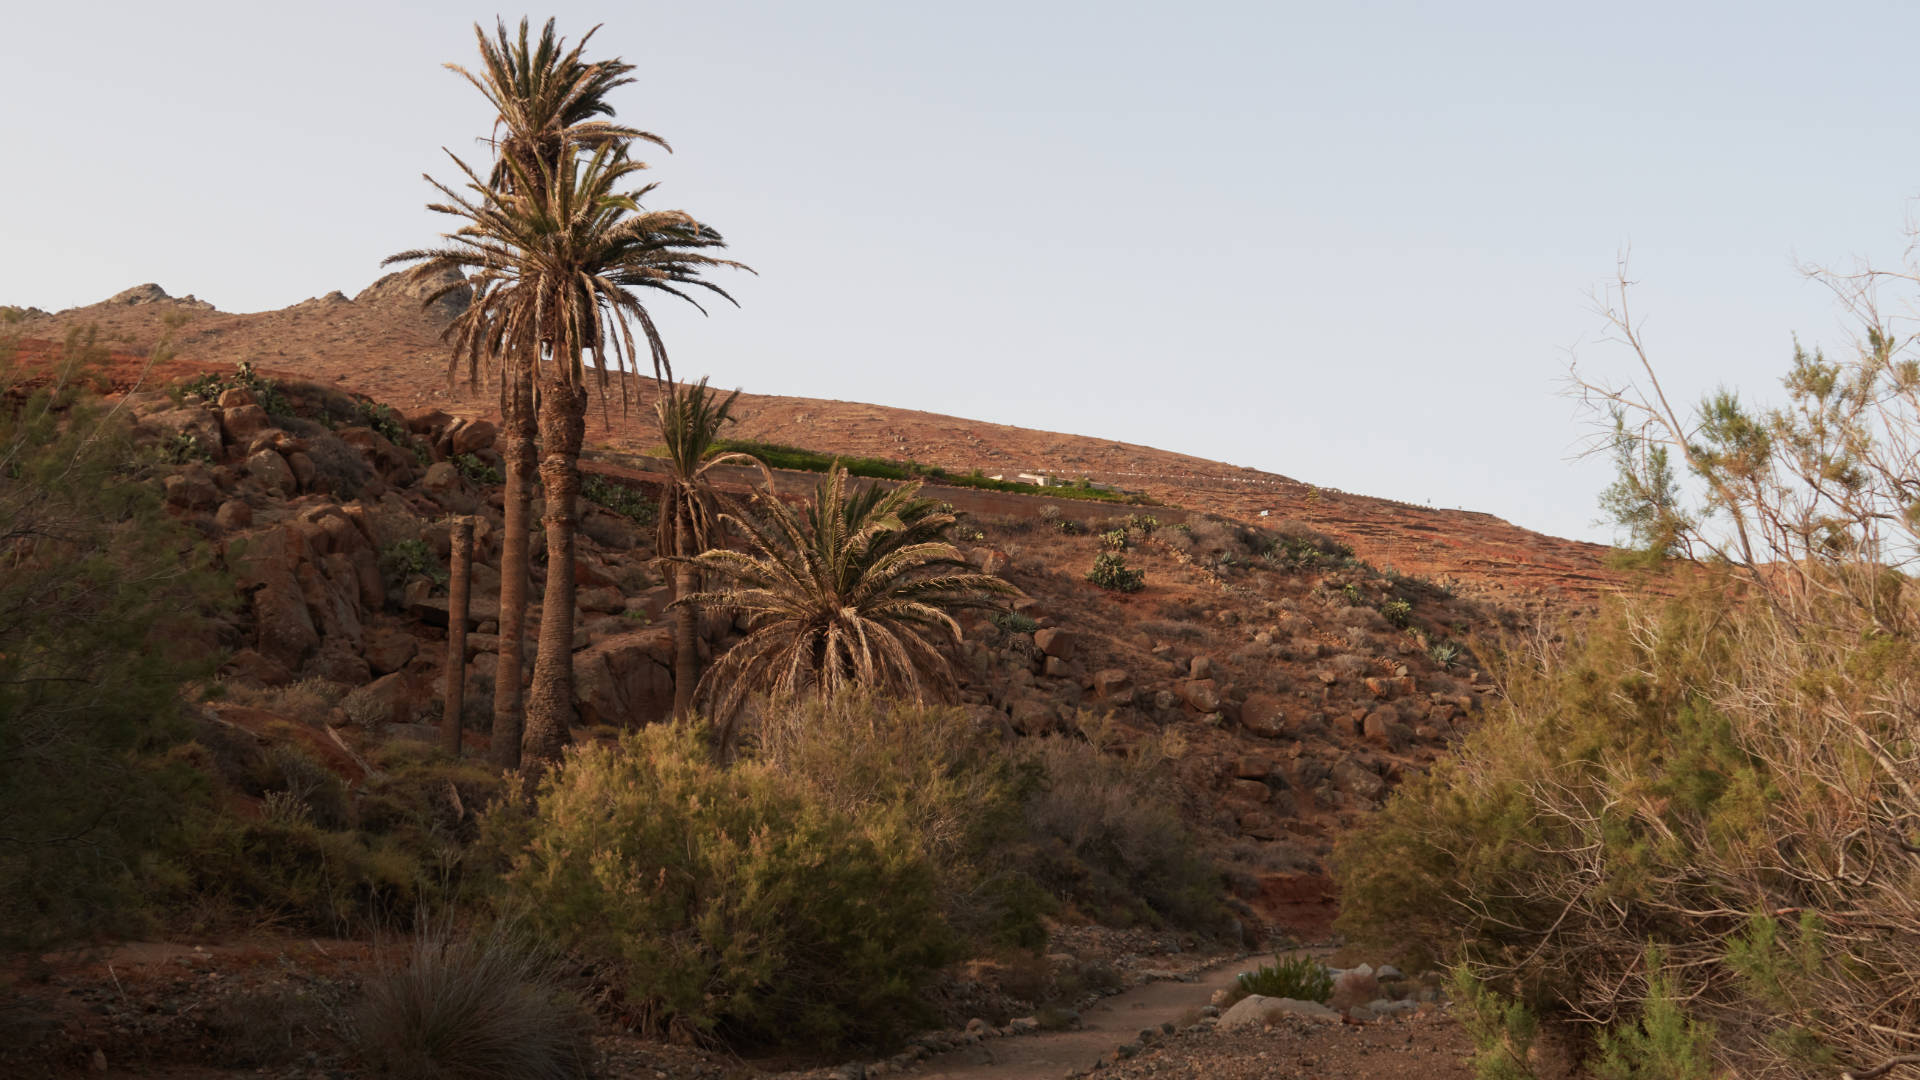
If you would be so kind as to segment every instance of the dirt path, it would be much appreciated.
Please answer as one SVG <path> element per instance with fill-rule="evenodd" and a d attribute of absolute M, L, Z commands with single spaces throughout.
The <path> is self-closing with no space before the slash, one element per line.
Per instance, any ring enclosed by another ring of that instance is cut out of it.
<path fill-rule="evenodd" d="M 1134 1041 L 1141 1030 L 1174 1021 L 1207 1004 L 1214 991 L 1232 986 L 1237 974 L 1248 966 L 1247 960 L 1226 960 L 1199 973 L 1193 982 L 1154 981 L 1106 999 L 1082 1014 L 1083 1026 L 1079 1029 L 988 1041 L 931 1058 L 910 1074 L 917 1080 L 1057 1080 L 1070 1069 L 1085 1069 L 1123 1044 Z"/>

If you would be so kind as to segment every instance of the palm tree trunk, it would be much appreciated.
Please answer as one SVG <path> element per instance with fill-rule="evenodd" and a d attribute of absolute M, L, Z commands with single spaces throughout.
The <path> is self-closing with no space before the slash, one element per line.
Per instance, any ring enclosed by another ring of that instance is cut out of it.
<path fill-rule="evenodd" d="M 525 678 L 524 639 L 529 579 L 529 520 L 535 469 L 535 421 L 530 380 L 516 376 L 503 394 L 503 451 L 505 478 L 499 600 L 499 651 L 495 677 L 492 752 L 494 763 L 504 769 L 518 768 L 521 756 L 523 688 Z"/>
<path fill-rule="evenodd" d="M 575 578 L 576 508 L 579 487 L 578 460 L 584 434 L 587 391 L 563 376 L 544 381 L 538 419 L 542 446 L 540 466 L 545 498 L 544 520 L 548 557 L 537 658 L 527 700 L 523 755 L 541 764 L 557 761 L 566 743 L 573 706 L 573 641 L 576 594 Z"/>
<path fill-rule="evenodd" d="M 448 647 L 446 660 L 442 725 L 442 744 L 447 753 L 458 760 L 462 750 L 467 628 L 474 526 L 472 517 L 458 516 L 452 521 L 450 531 L 451 548 L 449 598 Z"/>
<path fill-rule="evenodd" d="M 680 721 L 688 719 L 692 713 L 695 688 L 698 676 L 698 657 L 696 637 L 698 630 L 698 614 L 692 606 L 682 604 L 675 607 L 674 719 Z M 681 562 L 673 567 L 674 599 L 678 600 L 695 592 L 694 570 Z M 685 557 L 695 553 L 679 550 L 674 553 Z M 682 549 L 692 546 L 682 541 L 675 546 Z M 676 530 L 677 535 L 684 536 L 685 530 Z"/>

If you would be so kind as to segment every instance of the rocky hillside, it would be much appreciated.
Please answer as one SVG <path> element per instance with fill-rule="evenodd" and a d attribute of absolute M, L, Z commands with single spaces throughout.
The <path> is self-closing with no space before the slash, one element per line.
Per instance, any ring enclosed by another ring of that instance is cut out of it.
<path fill-rule="evenodd" d="M 1540 608 L 1576 609 L 1613 584 L 1596 547 L 1532 534 L 1487 516 L 1417 507 L 1317 489 L 1290 479 L 1146 448 L 858 404 L 743 396 L 742 437 L 968 469 L 1047 468 L 1147 492 L 1161 505 L 1132 507 L 929 487 L 965 512 L 959 537 L 969 558 L 1023 591 L 1011 615 L 971 620 L 959 654 L 963 704 L 1013 739 L 1063 732 L 1170 753 L 1187 807 L 1236 867 L 1236 891 L 1265 916 L 1312 932 L 1332 914 L 1321 862 L 1336 831 L 1439 757 L 1491 690 L 1469 643 Z M 448 514 L 476 515 L 477 561 L 466 648 L 469 723 L 485 726 L 496 662 L 500 490 L 486 393 L 449 389 L 438 333 L 463 298 L 422 311 L 420 289 L 387 278 L 351 300 L 337 294 L 261 315 L 229 315 L 147 285 L 74 312 L 12 314 L 29 356 L 88 326 L 115 350 L 107 384 L 126 395 L 144 431 L 180 461 L 165 480 L 169 503 L 220 548 L 246 595 L 226 634 L 235 686 L 272 687 L 314 677 L 353 689 L 333 719 L 340 746 L 398 733 L 430 736 L 446 661 Z M 599 477 L 583 522 L 576 659 L 578 720 L 589 732 L 645 724 L 666 716 L 672 697 L 671 638 L 644 520 L 655 489 L 639 455 L 654 441 L 616 408 L 589 428 Z M 1113 549 L 1145 578 L 1136 593 L 1103 589 L 1086 578 L 1098 554 Z M 715 621 L 701 647 L 707 657 L 738 639 L 738 628 Z M 267 382 L 235 379 L 235 361 L 248 361 Z M 783 492 L 804 492 L 812 477 L 783 474 Z M 165 336 L 172 350 L 155 365 L 149 350 Z"/>
<path fill-rule="evenodd" d="M 1578 609 L 1618 584 L 1604 566 L 1605 548 L 1531 532 L 1486 514 L 1419 506 L 1323 488 L 1302 480 L 1113 440 L 1031 430 L 907 409 L 805 398 L 742 394 L 732 435 L 838 453 L 915 461 L 962 472 L 977 468 L 992 473 L 1044 470 L 1141 491 L 1169 505 L 1250 521 L 1266 518 L 1299 522 L 1333 535 L 1370 563 L 1447 582 L 1512 609 Z M 272 312 L 229 315 L 191 298 L 173 300 L 157 285 L 142 285 L 97 304 L 55 313 L 27 311 L 15 330 L 30 340 L 57 341 L 74 327 L 97 326 L 102 341 L 141 357 L 165 335 L 183 369 L 228 369 L 245 360 L 264 371 L 350 388 L 407 410 L 433 407 L 457 416 L 492 416 L 493 392 L 450 385 L 440 331 L 465 298 L 457 290 L 427 311 L 420 304 L 433 289 L 388 276 L 350 299 L 337 292 Z M 589 421 L 589 444 L 641 452 L 654 445 L 644 406 L 623 417 L 617 404 Z M 643 381 L 631 388 L 633 398 L 644 404 L 651 389 Z"/>

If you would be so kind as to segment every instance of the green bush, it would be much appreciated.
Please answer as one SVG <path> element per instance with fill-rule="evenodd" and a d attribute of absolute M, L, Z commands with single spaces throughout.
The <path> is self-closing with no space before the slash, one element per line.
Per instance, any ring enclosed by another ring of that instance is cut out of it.
<path fill-rule="evenodd" d="M 834 1045 L 885 1041 L 925 1019 L 919 988 L 953 953 L 953 935 L 940 917 L 936 870 L 898 817 L 866 823 L 828 805 L 805 782 L 753 761 L 716 769 L 705 742 L 684 727 L 659 725 L 625 736 L 618 745 L 581 746 L 541 784 L 524 851 L 509 875 L 509 888 L 545 932 L 602 966 L 633 1022 L 647 1031 L 712 1034 L 759 1043 Z"/>
<path fill-rule="evenodd" d="M 1127 532 L 1123 529 L 1114 529 L 1101 534 L 1099 540 L 1103 549 L 1115 552 L 1124 551 L 1129 545 Z"/>
<path fill-rule="evenodd" d="M 1381 604 L 1379 609 L 1381 613 L 1393 627 L 1404 629 L 1411 623 L 1412 605 L 1407 601 L 1396 598 L 1388 600 Z"/>
<path fill-rule="evenodd" d="M 1104 551 L 1096 555 L 1093 567 L 1086 579 L 1101 587 L 1127 593 L 1140 591 L 1144 586 L 1144 570 L 1127 568 L 1124 557 L 1116 552 Z"/>
<path fill-rule="evenodd" d="M 1711 1080 L 1720 1075 L 1711 1060 L 1712 1026 L 1697 1024 L 1687 1016 L 1676 999 L 1676 987 L 1663 970 L 1662 950 L 1650 946 L 1645 953 L 1646 996 L 1637 1020 L 1619 1022 L 1597 1037 L 1599 1057 L 1593 1068 L 1598 1080 Z"/>
<path fill-rule="evenodd" d="M 749 453 L 772 468 L 800 471 L 829 472 L 837 465 L 846 469 L 850 475 L 899 481 L 918 479 L 949 486 L 1114 503 L 1149 504 L 1153 501 L 1144 496 L 1097 488 L 1083 481 L 1044 487 L 1024 482 L 996 480 L 987 477 L 978 469 L 957 473 L 938 467 L 871 457 L 849 457 L 754 440 L 723 440 L 716 441 L 716 451 Z"/>
<path fill-rule="evenodd" d="M 1470 1060 L 1477 1080 L 1536 1080 L 1532 1051 L 1539 1029 L 1538 1020 L 1524 1003 L 1501 995 L 1479 981 L 1463 966 L 1454 970 L 1453 995 L 1459 1006 L 1456 1013 L 1475 1045 L 1475 1054 Z"/>
<path fill-rule="evenodd" d="M 456 467 L 469 482 L 482 486 L 496 486 L 504 483 L 504 476 L 500 470 L 488 464 L 474 453 L 457 455 L 453 460 Z"/>
<path fill-rule="evenodd" d="M 658 506 L 636 488 L 617 483 L 595 474 L 584 474 L 581 479 L 580 494 L 587 499 L 642 526 L 651 524 L 657 519 Z"/>
<path fill-rule="evenodd" d="M 426 541 L 418 539 L 405 539 L 396 541 L 382 548 L 379 554 L 378 563 L 382 578 L 389 583 L 390 591 L 395 590 L 409 579 L 418 576 L 428 577 L 434 584 L 444 587 L 448 582 L 450 574 Z"/>
<path fill-rule="evenodd" d="M 185 838 L 184 813 L 207 799 L 207 779 L 180 752 L 191 731 L 181 698 L 191 685 L 212 675 L 221 658 L 215 618 L 231 601 L 231 587 L 195 534 L 168 517 L 156 481 L 123 419 L 70 389 L 31 391 L 0 348 L 0 532 L 5 534 L 5 571 L 0 573 L 0 948 L 36 948 L 104 932 L 139 930 L 147 918 L 152 879 Z M 68 388 L 88 383 L 88 368 L 105 354 L 87 333 L 70 335 L 49 385 Z"/>
<path fill-rule="evenodd" d="M 177 384 L 177 391 L 182 395 L 195 393 L 211 404 L 226 390 L 238 388 L 250 391 L 261 408 L 271 416 L 283 417 L 292 415 L 292 409 L 277 382 L 256 372 L 251 361 L 241 361 L 232 375 L 204 374 Z"/>
<path fill-rule="evenodd" d="M 1236 980 L 1238 989 L 1250 994 L 1324 1003 L 1331 998 L 1333 987 L 1332 977 L 1326 966 L 1309 956 L 1297 955 L 1288 957 L 1276 957 L 1274 964 L 1264 964 L 1252 972 L 1241 973 Z"/>

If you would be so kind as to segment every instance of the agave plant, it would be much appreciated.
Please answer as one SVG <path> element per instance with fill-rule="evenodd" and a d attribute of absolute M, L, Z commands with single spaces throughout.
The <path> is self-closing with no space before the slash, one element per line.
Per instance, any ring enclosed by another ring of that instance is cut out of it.
<path fill-rule="evenodd" d="M 832 697 L 854 687 L 870 687 L 917 700 L 950 697 L 955 687 L 951 666 L 939 643 L 958 641 L 962 632 L 952 613 L 959 609 L 999 607 L 992 598 L 1016 593 L 1006 581 L 970 568 L 944 536 L 956 518 L 932 500 L 918 498 L 918 481 L 888 489 L 876 484 L 850 486 L 846 469 L 836 466 L 817 487 L 813 502 L 795 508 L 766 491 L 755 493 L 752 513 L 720 515 L 746 539 L 748 551 L 714 549 L 686 561 L 721 585 L 674 601 L 745 616 L 748 636 L 709 668 L 698 689 L 717 725 L 716 742 L 724 754 L 741 707 L 751 694 Z"/>

